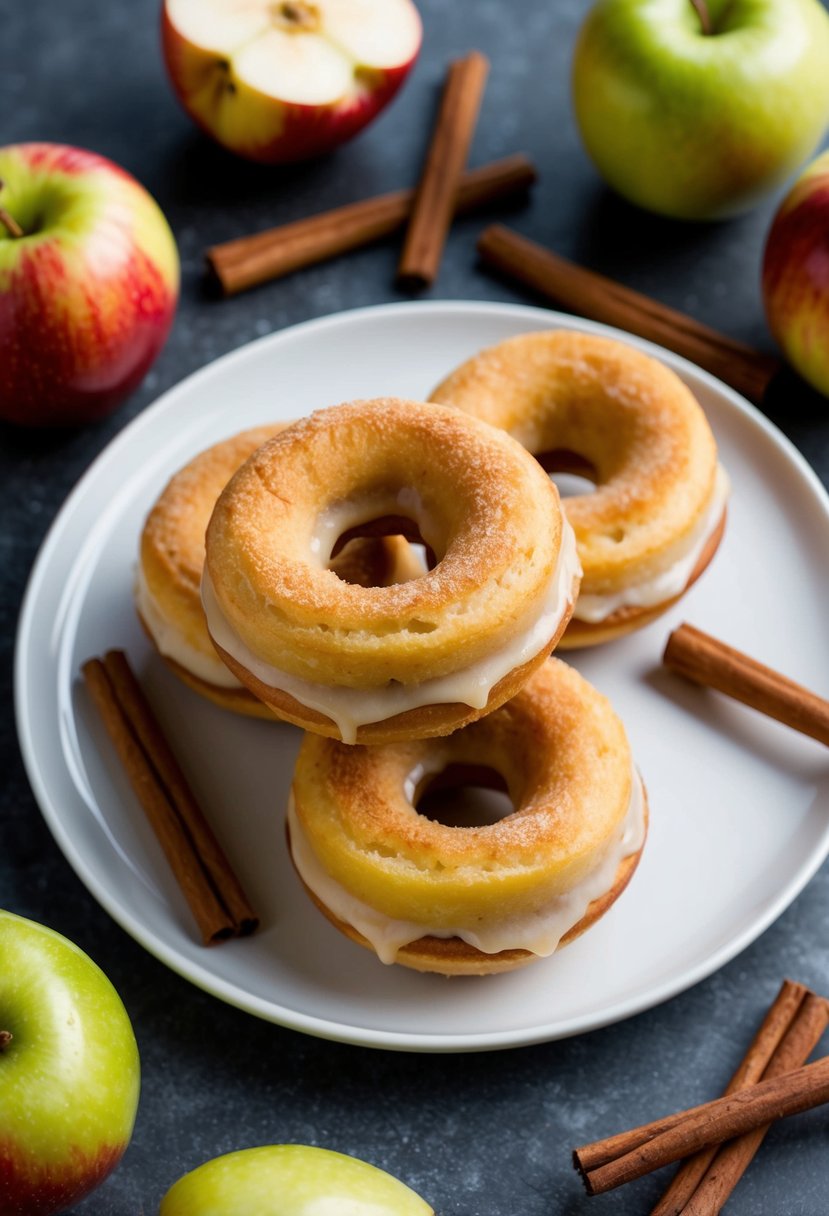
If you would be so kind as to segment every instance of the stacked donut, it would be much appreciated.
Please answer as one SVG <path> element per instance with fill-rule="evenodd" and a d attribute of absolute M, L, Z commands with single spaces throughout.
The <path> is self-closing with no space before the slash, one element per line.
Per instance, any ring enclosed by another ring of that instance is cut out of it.
<path fill-rule="evenodd" d="M 484 352 L 450 374 L 427 404 L 388 398 L 337 405 L 290 425 L 246 432 L 205 452 L 174 477 L 153 508 L 144 529 L 136 594 L 141 623 L 173 671 L 197 691 L 229 709 L 290 722 L 304 728 L 286 824 L 293 865 L 312 900 L 341 931 L 386 961 L 449 975 L 501 972 L 551 953 L 592 924 L 621 894 L 638 862 L 647 829 L 647 801 L 622 724 L 605 698 L 565 663 L 548 657 L 554 648 L 601 642 L 645 623 L 673 603 L 709 562 L 723 529 L 725 488 L 714 444 L 700 407 L 672 372 L 617 342 L 552 331 L 517 338 Z M 418 806 L 433 790 L 471 785 L 500 787 L 513 811 L 493 821 L 464 826 L 419 812 Z M 578 467 L 596 483 L 596 493 L 561 503 L 547 470 Z"/>

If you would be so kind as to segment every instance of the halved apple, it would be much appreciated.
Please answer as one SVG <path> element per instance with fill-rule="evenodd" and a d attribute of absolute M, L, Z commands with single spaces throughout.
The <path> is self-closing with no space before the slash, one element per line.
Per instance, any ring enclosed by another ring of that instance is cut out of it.
<path fill-rule="evenodd" d="M 303 159 L 331 150 L 366 126 L 394 96 L 418 56 L 422 34 L 421 21 L 412 0 L 164 0 L 162 24 L 164 53 L 171 82 L 183 106 L 199 126 L 227 149 L 263 163 L 281 163 Z"/>

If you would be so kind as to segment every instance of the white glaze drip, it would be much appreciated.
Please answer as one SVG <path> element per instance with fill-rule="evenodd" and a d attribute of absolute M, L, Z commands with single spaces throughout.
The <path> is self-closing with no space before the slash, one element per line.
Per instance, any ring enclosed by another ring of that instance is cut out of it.
<path fill-rule="evenodd" d="M 160 654 L 172 660 L 193 676 L 219 688 L 228 689 L 241 689 L 242 685 L 213 651 L 209 654 L 195 647 L 188 641 L 180 630 L 170 623 L 163 613 L 149 589 L 140 564 L 136 572 L 134 592 L 137 609 Z"/>
<path fill-rule="evenodd" d="M 580 570 L 572 528 L 563 520 L 560 552 L 548 592 L 542 604 L 508 644 L 493 654 L 461 671 L 412 685 L 393 683 L 378 689 L 359 689 L 319 684 L 286 673 L 259 659 L 238 636 L 223 614 L 206 568 L 202 579 L 202 598 L 209 631 L 216 643 L 266 686 L 288 693 L 303 705 L 327 716 L 337 725 L 343 742 L 356 743 L 358 726 L 384 721 L 396 715 L 424 705 L 462 703 L 478 710 L 485 707 L 492 689 L 504 676 L 540 653 L 554 636 L 571 600 L 573 580 Z"/>
<path fill-rule="evenodd" d="M 613 886 L 619 865 L 623 859 L 639 851 L 645 836 L 644 792 L 638 772 L 634 769 L 629 807 L 618 832 L 593 870 L 569 891 L 558 896 L 534 913 L 506 917 L 495 924 L 472 928 L 466 925 L 449 926 L 399 920 L 386 916 L 353 895 L 327 873 L 316 856 L 299 823 L 291 793 L 287 813 L 292 857 L 303 882 L 332 913 L 339 920 L 352 926 L 369 942 L 381 961 L 387 964 L 394 963 L 401 948 L 422 937 L 459 938 L 488 955 L 511 949 L 522 949 L 545 958 L 555 952 L 563 936 L 583 918 L 591 901 L 606 894 Z"/>
<path fill-rule="evenodd" d="M 573 618 L 590 623 L 601 622 L 623 607 L 650 607 L 664 602 L 680 594 L 684 589 L 708 541 L 719 525 L 730 489 L 729 479 L 722 466 L 718 465 L 711 501 L 700 522 L 689 538 L 687 551 L 667 569 L 652 578 L 614 593 L 602 594 L 580 594 L 573 613 Z M 563 506 L 566 512 L 566 499 Z"/>

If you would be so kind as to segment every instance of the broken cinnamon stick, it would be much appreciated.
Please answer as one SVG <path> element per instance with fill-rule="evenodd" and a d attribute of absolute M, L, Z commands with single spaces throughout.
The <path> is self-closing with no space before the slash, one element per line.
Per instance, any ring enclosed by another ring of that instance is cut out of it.
<path fill-rule="evenodd" d="M 824 744 L 829 746 L 829 702 L 779 673 L 685 622 L 670 635 L 663 657 L 664 665 L 693 682 L 710 687 Z"/>
<path fill-rule="evenodd" d="M 710 372 L 755 403 L 760 403 L 771 380 L 782 367 L 781 361 L 726 336 L 682 313 L 597 273 L 585 269 L 501 225 L 493 225 L 485 230 L 478 242 L 479 255 L 486 265 L 534 290 L 556 305 L 574 314 L 623 329 L 671 350 Z"/>
<path fill-rule="evenodd" d="M 429 285 L 436 277 L 451 220 L 454 203 L 472 140 L 489 68 L 488 59 L 475 50 L 462 59 L 453 62 L 448 71 L 438 116 L 427 156 L 417 189 L 398 267 L 398 279 L 410 285 Z"/>
<path fill-rule="evenodd" d="M 816 1062 L 758 1083 L 685 1112 L 675 1125 L 648 1138 L 637 1147 L 591 1170 L 584 1165 L 585 1158 L 597 1152 L 601 1155 L 605 1141 L 574 1151 L 574 1163 L 582 1176 L 589 1195 L 599 1194 L 633 1180 L 709 1146 L 744 1135 L 779 1118 L 802 1112 L 829 1101 L 829 1056 Z M 653 1124 L 630 1133 L 635 1137 L 647 1135 Z"/>
<path fill-rule="evenodd" d="M 198 925 L 205 945 L 254 932 L 259 921 L 189 786 L 122 652 L 112 651 L 102 660 L 90 659 L 81 667 L 84 681 L 128 777 Z"/>
<path fill-rule="evenodd" d="M 304 219 L 214 246 L 207 251 L 206 259 L 224 294 L 229 296 L 376 241 L 403 228 L 411 212 L 416 190 L 406 189 L 366 199 Z M 537 179 L 536 167 L 524 154 L 516 154 L 468 171 L 462 176 L 453 205 L 453 215 L 463 215 L 497 201 L 525 193 Z"/>

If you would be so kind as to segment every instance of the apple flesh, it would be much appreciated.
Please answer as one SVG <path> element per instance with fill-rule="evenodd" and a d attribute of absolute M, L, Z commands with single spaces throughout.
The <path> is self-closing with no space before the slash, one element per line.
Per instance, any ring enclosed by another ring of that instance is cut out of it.
<path fill-rule="evenodd" d="M 226 148 L 256 161 L 273 164 L 299 160 L 329 151 L 364 128 L 395 95 L 418 56 L 422 33 L 420 18 L 411 0 L 165 0 L 162 21 L 163 48 L 169 76 L 180 102 L 199 126 Z"/>
<path fill-rule="evenodd" d="M 102 1182 L 119 1161 L 131 1137 L 139 1094 L 139 1060 L 135 1039 L 123 1004 L 106 976 L 79 948 L 52 930 L 0 910 L 0 1211 L 5 1216 L 47 1216 L 71 1206 Z"/>
<path fill-rule="evenodd" d="M 247 1149 L 213 1159 L 183 1177 L 167 1192 L 160 1205 L 159 1216 L 327 1216 L 434 1216 L 433 1209 L 411 1189 L 388 1173 L 356 1158 L 321 1148 L 289 1144 Z"/>
<path fill-rule="evenodd" d="M 656 212 L 684 219 L 711 219 L 742 212 L 779 185 L 808 157 L 819 141 L 829 117 L 829 15 L 818 0 L 600 0 L 588 15 L 579 35 L 571 73 L 576 118 L 587 151 L 605 180 L 629 201 Z"/>
<path fill-rule="evenodd" d="M 134 178 L 107 159 L 79 148 L 30 142 L 0 149 L 0 419 L 28 426 L 71 425 L 97 419 L 109 413 L 138 385 L 164 344 L 173 319 L 178 296 L 179 268 L 175 242 L 159 206 Z"/>
<path fill-rule="evenodd" d="M 798 179 L 776 213 L 768 235 L 763 259 L 762 286 L 767 319 L 772 333 L 788 360 L 801 376 L 822 394 L 829 396 L 829 154 L 828 150 L 817 158 Z"/>

